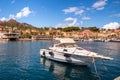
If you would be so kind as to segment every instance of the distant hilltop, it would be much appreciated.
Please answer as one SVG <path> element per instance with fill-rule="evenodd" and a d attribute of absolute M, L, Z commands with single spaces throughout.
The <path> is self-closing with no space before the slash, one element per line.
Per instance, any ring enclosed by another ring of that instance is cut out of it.
<path fill-rule="evenodd" d="M 32 28 L 37 28 L 27 23 L 21 23 L 13 19 L 11 19 L 7 21 L 0 21 L 0 25 L 5 27 L 9 27 L 13 28 L 22 29 L 22 30 Z"/>

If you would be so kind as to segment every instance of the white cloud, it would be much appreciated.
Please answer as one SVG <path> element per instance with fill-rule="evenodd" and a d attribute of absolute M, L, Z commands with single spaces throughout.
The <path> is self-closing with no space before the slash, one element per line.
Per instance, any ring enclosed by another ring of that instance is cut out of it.
<path fill-rule="evenodd" d="M 106 4 L 107 0 L 100 0 L 96 2 L 91 6 L 97 10 L 103 10 L 105 5 L 107 4 L 107 2 Z"/>
<path fill-rule="evenodd" d="M 16 18 L 22 18 L 23 16 L 22 17 L 22 12 L 18 12 L 16 15 Z"/>
<path fill-rule="evenodd" d="M 8 19 L 4 17 L 3 16 L 0 20 L 1 21 L 6 21 Z"/>
<path fill-rule="evenodd" d="M 66 9 L 65 9 L 62 11 L 66 14 L 69 13 L 73 13 L 77 15 L 82 15 L 84 12 L 84 7 L 82 6 L 80 7 L 70 7 Z"/>
<path fill-rule="evenodd" d="M 66 21 L 73 21 L 75 19 L 71 17 L 69 17 L 64 20 Z"/>
<path fill-rule="evenodd" d="M 10 14 L 9 17 L 9 19 L 15 19 L 15 16 L 12 14 Z"/>
<path fill-rule="evenodd" d="M 55 26 L 57 27 L 61 27 L 62 28 L 70 26 L 74 26 L 78 25 L 77 20 L 77 18 L 67 17 L 69 18 L 67 18 L 63 21 L 66 21 L 64 23 L 60 23 Z"/>
<path fill-rule="evenodd" d="M 112 22 L 110 23 L 105 25 L 104 24 L 103 29 L 109 30 L 107 29 L 116 29 L 120 27 L 120 24 L 117 22 Z"/>
<path fill-rule="evenodd" d="M 77 11 L 79 9 L 76 7 L 69 7 L 68 9 L 64 9 L 63 12 L 68 13 L 72 13 Z"/>
<path fill-rule="evenodd" d="M 73 18 L 69 17 L 64 20 L 68 22 L 71 21 L 73 21 L 67 25 L 70 26 L 75 26 L 77 23 L 77 18 Z"/>
<path fill-rule="evenodd" d="M 33 12 L 31 11 L 30 11 L 29 7 L 25 7 L 19 12 L 15 14 L 17 15 L 11 14 L 10 14 L 8 18 L 2 17 L 0 20 L 3 21 L 8 20 L 12 18 L 13 19 L 17 19 L 25 17 L 27 17 Z"/>
<path fill-rule="evenodd" d="M 27 17 L 31 12 L 29 9 L 29 7 L 26 7 L 22 9 L 23 15 L 23 16 Z"/>
<path fill-rule="evenodd" d="M 80 11 L 76 11 L 75 14 L 82 15 L 84 12 L 84 10 L 78 10 Z"/>
<path fill-rule="evenodd" d="M 92 18 L 85 16 L 81 18 L 83 19 L 81 20 L 90 20 Z"/>
<path fill-rule="evenodd" d="M 32 13 L 29 8 L 30 7 L 24 7 L 21 11 L 16 14 L 16 18 L 20 18 L 29 16 L 30 14 L 31 13 Z"/>
<path fill-rule="evenodd" d="M 105 8 L 103 7 L 99 7 L 101 8 L 96 8 L 96 10 L 103 10 Z"/>
<path fill-rule="evenodd" d="M 116 14 L 111 15 L 111 17 L 120 17 L 120 13 Z"/>

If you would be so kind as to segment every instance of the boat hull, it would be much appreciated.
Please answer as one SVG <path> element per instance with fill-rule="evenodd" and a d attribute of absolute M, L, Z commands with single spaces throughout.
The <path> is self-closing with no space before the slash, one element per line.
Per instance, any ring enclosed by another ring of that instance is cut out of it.
<path fill-rule="evenodd" d="M 40 55 L 45 58 L 55 61 L 64 63 L 76 65 L 87 66 L 94 61 L 93 60 L 93 59 L 89 57 L 81 56 L 68 54 L 64 53 L 60 53 L 55 51 L 53 51 L 46 49 L 41 49 L 40 51 Z"/>

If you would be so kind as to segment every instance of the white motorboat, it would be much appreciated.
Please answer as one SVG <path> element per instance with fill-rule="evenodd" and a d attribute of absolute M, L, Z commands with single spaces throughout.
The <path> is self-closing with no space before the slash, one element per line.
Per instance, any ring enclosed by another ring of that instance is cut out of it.
<path fill-rule="evenodd" d="M 40 49 L 40 54 L 41 56 L 49 59 L 52 60 L 60 62 L 68 63 L 78 65 L 88 65 L 93 62 L 94 62 L 99 59 L 112 60 L 113 60 L 113 58 L 101 55 L 97 53 L 89 51 L 78 46 L 72 38 L 56 38 L 55 40 L 55 44 L 47 49 Z"/>

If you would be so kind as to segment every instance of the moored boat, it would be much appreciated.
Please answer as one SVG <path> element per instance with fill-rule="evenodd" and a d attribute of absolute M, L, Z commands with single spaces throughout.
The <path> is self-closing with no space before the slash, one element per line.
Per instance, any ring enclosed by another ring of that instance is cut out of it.
<path fill-rule="evenodd" d="M 113 58 L 98 54 L 99 53 L 92 52 L 87 50 L 83 48 L 78 46 L 72 38 L 56 38 L 55 40 L 55 44 L 47 49 L 40 49 L 40 54 L 41 56 L 49 59 L 52 60 L 60 62 L 68 63 L 78 65 L 86 65 L 86 66 L 93 62 L 94 62 L 99 59 L 112 60 L 113 60 Z"/>
<path fill-rule="evenodd" d="M 9 41 L 14 40 L 18 40 L 20 35 L 18 34 L 20 33 L 0 33 L 0 40 L 6 40 L 8 41 L 11 40 Z"/>

